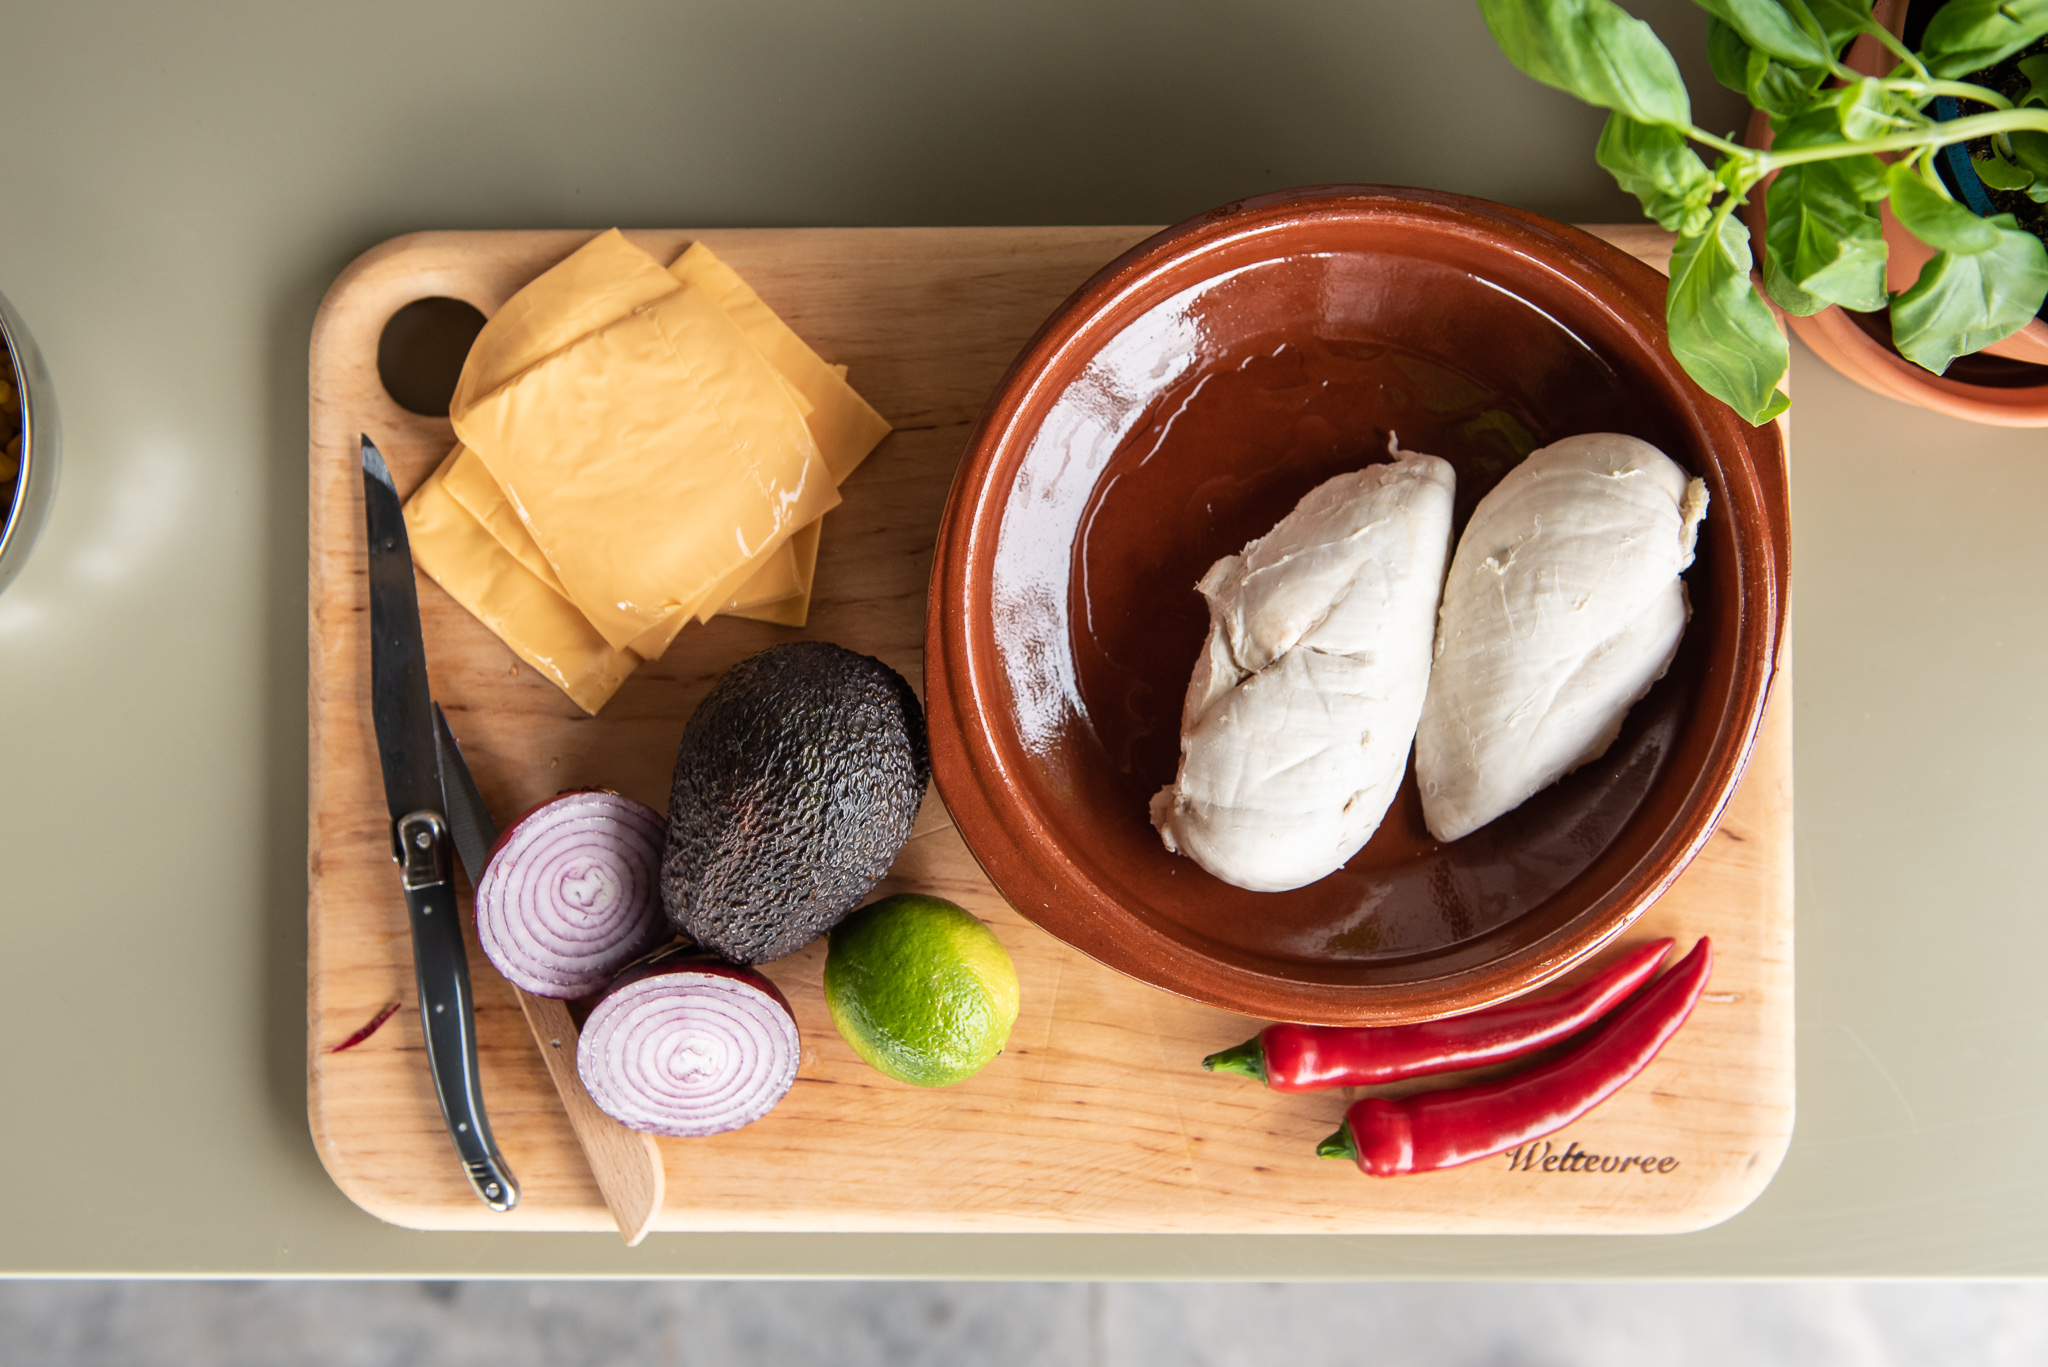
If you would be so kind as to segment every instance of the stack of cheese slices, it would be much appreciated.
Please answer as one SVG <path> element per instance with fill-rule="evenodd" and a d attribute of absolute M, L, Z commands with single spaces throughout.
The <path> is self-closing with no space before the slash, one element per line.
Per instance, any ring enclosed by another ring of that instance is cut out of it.
<path fill-rule="evenodd" d="M 483 329 L 468 356 L 450 408 L 459 445 L 408 501 L 406 512 L 415 563 L 586 711 L 596 713 L 642 660 L 659 657 L 685 624 L 723 613 L 794 626 L 806 619 L 823 515 L 839 502 L 837 488 L 891 427 L 730 269 L 700 242 L 666 268 L 615 229 L 596 238 L 514 295 Z"/>

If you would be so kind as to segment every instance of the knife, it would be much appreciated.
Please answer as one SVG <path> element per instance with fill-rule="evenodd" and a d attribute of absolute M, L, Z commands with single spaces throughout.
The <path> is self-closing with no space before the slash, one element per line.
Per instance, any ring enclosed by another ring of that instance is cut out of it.
<path fill-rule="evenodd" d="M 638 1246 L 662 1208 L 665 1195 L 665 1174 L 658 1146 L 651 1136 L 631 1131 L 607 1115 L 589 1097 L 576 1070 L 577 1028 L 564 1002 L 537 996 L 508 983 L 516 994 L 594 1177 L 628 1247 Z M 439 703 L 433 705 L 436 744 L 447 817 L 454 844 L 473 889 L 479 885 L 496 839 L 494 824 Z"/>
<path fill-rule="evenodd" d="M 449 856 L 450 834 L 445 814 L 413 570 L 401 502 L 382 454 L 365 434 L 360 441 L 366 512 L 370 603 L 372 712 L 392 832 L 392 847 L 408 909 L 428 1063 L 444 1118 L 468 1179 L 482 1201 L 494 1211 L 509 1211 L 519 1202 L 519 1187 L 492 1138 L 481 1094 L 466 953 L 457 912 Z"/>

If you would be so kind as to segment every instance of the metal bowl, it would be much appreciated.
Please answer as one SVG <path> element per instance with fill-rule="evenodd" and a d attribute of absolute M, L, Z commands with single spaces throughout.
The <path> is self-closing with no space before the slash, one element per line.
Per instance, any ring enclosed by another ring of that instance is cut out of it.
<path fill-rule="evenodd" d="M 61 441 L 57 409 L 49 375 L 40 353 L 18 312 L 4 294 L 0 294 L 0 376 L 17 392 L 20 402 L 20 467 L 11 483 L 0 483 L 0 590 L 4 590 L 27 561 L 54 496 Z"/>

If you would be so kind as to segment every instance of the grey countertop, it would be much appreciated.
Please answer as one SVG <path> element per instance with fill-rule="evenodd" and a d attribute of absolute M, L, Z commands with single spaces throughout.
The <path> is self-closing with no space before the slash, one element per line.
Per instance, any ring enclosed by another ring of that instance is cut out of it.
<path fill-rule="evenodd" d="M 1747 1212 L 1708 1232 L 1671 1238 L 657 1235 L 630 1253 L 611 1236 L 424 1234 L 381 1225 L 343 1198 L 316 1161 L 304 1116 L 306 342 L 319 297 L 348 260 L 385 237 L 420 228 L 1166 222 L 1257 191 L 1310 182 L 1383 181 L 1473 192 L 1582 222 L 1635 216 L 1590 158 L 1600 116 L 1519 76 L 1495 53 L 1472 5 L 1371 1 L 941 4 L 535 2 L 13 4 L 0 13 L 0 284 L 30 321 L 56 379 L 68 441 L 56 508 L 35 558 L 0 600 L 0 947 L 16 979 L 0 1066 L 0 1272 L 103 1275 L 868 1275 L 1025 1277 L 1561 1277 L 2037 1274 L 2048 1270 L 2048 1014 L 2038 989 L 2048 927 L 2034 845 L 2048 817 L 2048 580 L 2036 558 L 2048 492 L 2048 433 L 1974 427 L 1867 395 L 1795 347 L 1799 1129 L 1779 1178 Z M 1677 2 L 1634 5 L 1682 56 L 1708 123 L 1733 128 L 1743 111 L 1705 77 L 1703 17 Z"/>

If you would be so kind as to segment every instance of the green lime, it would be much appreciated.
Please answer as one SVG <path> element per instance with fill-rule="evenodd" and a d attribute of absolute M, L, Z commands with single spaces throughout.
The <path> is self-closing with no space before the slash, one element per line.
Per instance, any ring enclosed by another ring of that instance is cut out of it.
<path fill-rule="evenodd" d="M 970 912 L 944 899 L 908 894 L 890 897 L 855 912 L 831 931 L 823 981 L 827 1003 L 838 1031 L 866 1062 L 891 1077 L 919 1086 L 948 1086 L 975 1074 L 1002 1050 L 1019 1011 L 1019 984 L 1013 963 L 994 933 Z"/>

